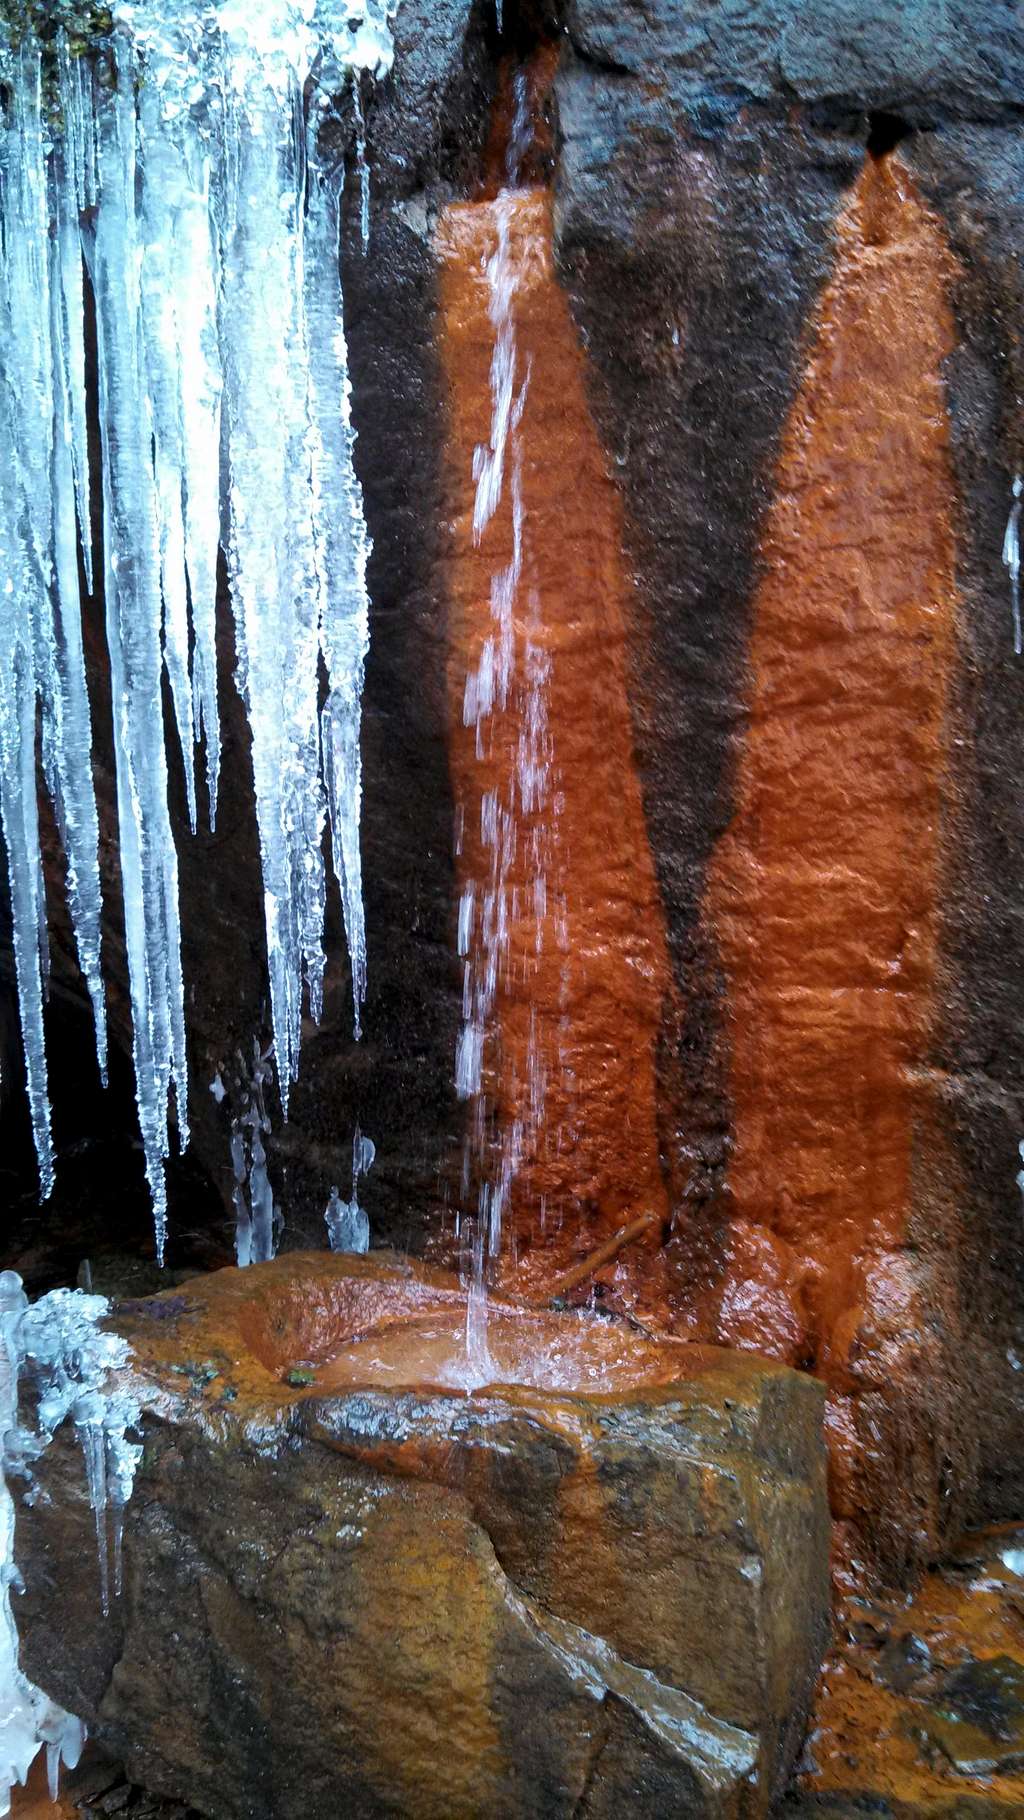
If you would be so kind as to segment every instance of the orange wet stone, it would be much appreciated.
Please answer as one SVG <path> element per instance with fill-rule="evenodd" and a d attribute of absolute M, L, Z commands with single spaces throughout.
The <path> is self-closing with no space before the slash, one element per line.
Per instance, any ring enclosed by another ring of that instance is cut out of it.
<path fill-rule="evenodd" d="M 510 807 L 509 857 L 504 873 L 506 930 L 483 1053 L 483 1083 L 495 1146 L 514 1129 L 525 1134 L 512 1188 L 506 1259 L 519 1255 L 518 1284 L 538 1289 L 638 1213 L 668 1211 L 657 1149 L 655 1046 L 668 975 L 665 935 L 632 747 L 629 700 L 627 584 L 622 569 L 620 504 L 586 403 L 582 352 L 553 265 L 550 196 L 538 188 L 449 207 L 440 222 L 441 340 L 450 398 L 449 463 L 458 500 L 451 561 L 449 638 L 450 762 L 461 841 L 459 889 L 476 894 L 466 964 L 483 968 L 481 899 L 491 860 L 482 828 L 493 803 Z M 496 511 L 474 539 L 475 452 L 489 448 L 492 435 L 493 292 L 487 269 L 507 233 L 520 450 L 520 566 L 509 628 L 512 687 L 478 723 L 465 687 L 499 637 L 491 591 L 516 554 L 514 490 L 508 470 Z M 657 1245 L 657 1228 L 624 1256 L 619 1270 L 642 1269 Z M 517 782 L 526 753 L 546 768 L 539 798 Z M 543 1107 L 536 1111 L 537 1080 L 543 1080 Z"/>
<path fill-rule="evenodd" d="M 914 1289 L 894 1263 L 868 1268 L 864 1259 L 896 1250 L 905 1240 L 917 1143 L 926 1137 L 927 1100 L 920 1081 L 933 1028 L 941 880 L 940 815 L 945 784 L 945 719 L 954 641 L 955 600 L 951 470 L 942 365 L 954 342 L 948 292 L 953 266 L 942 233 L 896 160 L 869 161 L 837 225 L 836 265 L 818 310 L 807 368 L 786 429 L 763 546 L 764 575 L 754 603 L 748 728 L 739 760 L 736 815 L 714 859 L 707 906 L 728 977 L 734 1148 L 728 1176 L 747 1239 L 731 1251 L 721 1296 L 717 1337 L 814 1363 L 841 1388 L 850 1352 L 876 1307 L 882 1324 L 910 1326 Z M 770 1234 L 770 1292 L 759 1328 L 754 1228 Z"/>

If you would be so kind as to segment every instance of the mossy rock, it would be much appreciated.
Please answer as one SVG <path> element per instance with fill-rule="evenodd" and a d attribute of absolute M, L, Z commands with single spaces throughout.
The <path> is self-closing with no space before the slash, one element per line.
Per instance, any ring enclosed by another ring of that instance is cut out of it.
<path fill-rule="evenodd" d="M 57 84 L 57 44 L 62 32 L 66 35 L 71 54 L 77 57 L 102 51 L 109 41 L 115 21 L 110 7 L 95 0 L 0 0 L 0 44 L 4 36 L 16 51 L 27 38 L 33 38 L 42 45 L 43 108 L 53 127 L 59 126 Z M 0 102 L 6 99 L 0 79 Z M 0 78 L 4 72 L 0 59 Z"/>
<path fill-rule="evenodd" d="M 81 55 L 105 40 L 113 29 L 113 15 L 110 7 L 95 0 L 0 0 L 0 19 L 16 47 L 29 34 L 34 35 L 44 46 L 53 46 L 62 31 L 66 33 L 72 54 Z"/>

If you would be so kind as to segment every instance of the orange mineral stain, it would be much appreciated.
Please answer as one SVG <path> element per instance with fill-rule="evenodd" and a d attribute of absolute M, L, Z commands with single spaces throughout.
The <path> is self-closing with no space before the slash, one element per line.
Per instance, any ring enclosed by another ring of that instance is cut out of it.
<path fill-rule="evenodd" d="M 951 472 L 942 365 L 954 342 L 948 294 L 953 265 L 940 230 L 896 159 L 868 163 L 838 223 L 836 268 L 820 304 L 809 362 L 786 430 L 763 552 L 766 567 L 754 609 L 748 732 L 738 766 L 736 817 L 716 856 L 707 897 L 728 980 L 734 1146 L 729 1175 L 737 1212 L 718 1312 L 718 1337 L 815 1365 L 837 1384 L 871 1290 L 866 1258 L 898 1249 L 906 1237 L 914 1146 L 926 1118 L 920 1082 L 932 1031 L 941 884 L 939 826 L 955 602 Z M 770 1256 L 770 1293 L 759 1294 L 766 1248 Z"/>
<path fill-rule="evenodd" d="M 485 991 L 488 958 L 495 956 L 493 987 L 482 1029 L 481 1093 L 473 1110 L 494 1163 L 514 1149 L 498 1274 L 515 1269 L 518 1288 L 538 1290 L 638 1213 L 667 1211 L 656 1129 L 655 1043 L 668 976 L 665 936 L 632 749 L 619 501 L 586 402 L 581 351 L 553 266 L 550 198 L 540 187 L 449 207 L 439 225 L 443 353 L 450 399 L 449 463 L 457 502 L 452 534 L 449 637 L 450 751 L 464 920 L 460 946 L 471 990 Z M 514 350 L 511 419 L 497 504 L 481 525 L 479 473 L 501 439 L 495 428 L 495 344 L 502 332 Z M 606 1267 L 605 1278 L 621 1286 L 657 1254 L 657 1225 Z M 501 242 L 511 294 L 503 329 L 498 318 L 493 264 Z M 501 585 L 509 588 L 503 620 L 494 603 Z M 476 1184 L 466 1181 L 465 1205 L 475 1205 Z"/>

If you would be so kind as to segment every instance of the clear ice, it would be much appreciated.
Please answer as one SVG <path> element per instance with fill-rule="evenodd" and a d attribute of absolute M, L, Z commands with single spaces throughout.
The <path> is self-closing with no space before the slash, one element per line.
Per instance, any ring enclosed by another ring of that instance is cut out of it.
<path fill-rule="evenodd" d="M 1012 484 L 1011 503 L 1003 544 L 1002 559 L 1008 573 L 1011 596 L 1011 612 L 1015 654 L 1019 656 L 1022 652 L 1020 527 L 1022 512 L 1022 496 L 1024 492 L 1024 477 L 1016 475 Z"/>
<path fill-rule="evenodd" d="M 358 1202 L 358 1185 L 360 1177 L 371 1169 L 376 1155 L 376 1148 L 372 1140 L 365 1136 L 357 1124 L 353 1138 L 351 1199 L 347 1202 L 342 1199 L 337 1185 L 332 1188 L 325 1214 L 330 1249 L 334 1251 L 364 1254 L 369 1248 L 369 1222 L 367 1214 Z"/>
<path fill-rule="evenodd" d="M 43 1196 L 51 1192 L 54 1168 L 43 1025 L 47 964 L 46 917 L 35 777 L 38 716 L 44 776 L 62 834 L 70 911 L 105 1070 L 98 849 L 79 579 L 102 572 L 111 681 L 121 871 L 140 1128 L 162 1259 L 172 1094 L 180 1145 L 188 1143 L 186 1050 L 176 854 L 170 821 L 163 690 L 167 681 L 192 828 L 201 812 L 194 749 L 204 746 L 206 814 L 215 822 L 220 761 L 216 660 L 217 552 L 225 547 L 238 652 L 237 678 L 252 732 L 275 1057 L 283 1106 L 297 1072 L 303 991 L 316 1018 L 322 999 L 326 821 L 345 916 L 358 1037 L 367 970 L 360 864 L 360 702 L 368 636 L 367 537 L 356 473 L 340 276 L 341 151 L 321 155 L 322 128 L 349 79 L 354 87 L 362 237 L 369 235 L 369 183 L 359 77 L 389 68 L 394 0 L 121 0 L 108 42 L 87 60 L 58 40 L 55 108 L 44 107 L 41 50 L 29 34 L 17 49 L 0 36 L 0 76 L 9 99 L 0 130 L 0 332 L 6 356 L 0 378 L 0 812 L 7 849 L 26 1072 Z M 92 550 L 85 369 L 85 272 L 96 304 L 103 550 Z"/>
<path fill-rule="evenodd" d="M 16 1527 L 12 1480 L 27 1482 L 26 1501 L 37 1495 L 32 1469 L 61 1425 L 70 1419 L 82 1450 L 89 1502 L 96 1521 L 100 1598 L 104 1614 L 109 1611 L 113 1559 L 113 1594 L 119 1594 L 123 1516 L 143 1448 L 128 1437 L 142 1416 L 128 1376 L 130 1353 L 126 1342 L 98 1325 L 110 1309 L 105 1298 L 68 1290 L 53 1291 L 31 1305 L 16 1272 L 0 1272 L 0 1685 L 0 1816 L 10 1812 L 11 1787 L 24 1782 L 40 1749 L 46 1747 L 51 1795 L 56 1799 L 60 1762 L 74 1768 L 85 1740 L 85 1727 L 31 1683 L 19 1668 L 17 1627 L 11 1599 L 21 1585 L 15 1558 Z M 27 1379 L 34 1393 L 34 1422 L 24 1426 L 18 1386 Z"/>
<path fill-rule="evenodd" d="M 275 1202 L 268 1172 L 265 1141 L 272 1129 L 266 1106 L 266 1090 L 272 1078 L 269 1050 L 263 1051 L 256 1040 L 253 1046 L 253 1066 L 246 1080 L 243 1058 L 239 1056 L 243 1081 L 240 1111 L 232 1121 L 230 1150 L 234 1180 L 233 1199 L 236 1218 L 236 1260 L 240 1267 L 269 1260 L 274 1256 L 279 1232 L 283 1223 L 279 1207 Z M 220 1084 L 220 1098 L 225 1097 L 225 1089 Z"/>

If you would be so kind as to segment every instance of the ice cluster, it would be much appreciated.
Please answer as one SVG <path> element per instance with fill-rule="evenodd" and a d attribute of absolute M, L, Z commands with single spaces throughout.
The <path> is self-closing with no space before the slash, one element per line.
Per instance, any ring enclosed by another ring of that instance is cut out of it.
<path fill-rule="evenodd" d="M 370 224 L 359 79 L 390 66 L 392 0 L 142 0 L 116 6 L 110 39 L 85 58 L 56 41 L 56 95 L 44 94 L 42 46 L 30 36 L 0 46 L 0 565 L 0 815 L 7 852 L 27 1079 L 44 1197 L 54 1171 L 43 1025 L 47 967 L 46 913 L 36 781 L 37 745 L 66 860 L 68 904 L 105 1068 L 99 845 L 83 630 L 83 595 L 102 597 L 110 675 L 120 861 L 139 1117 L 161 1256 L 164 1247 L 171 1096 L 181 1145 L 187 1143 L 187 1073 L 176 850 L 169 816 L 164 684 L 169 687 L 191 821 L 216 815 L 220 751 L 216 648 L 217 567 L 223 551 L 234 619 L 238 683 L 251 727 L 275 1056 L 283 1109 L 297 1071 L 303 996 L 319 1016 L 324 968 L 324 830 L 328 821 L 351 958 L 356 1036 L 366 984 L 360 857 L 360 700 L 368 639 L 367 536 L 355 468 L 339 256 L 344 136 L 323 129 L 350 83 L 355 95 L 364 239 Z M 91 472 L 87 415 L 86 302 L 95 300 L 100 463 Z M 194 753 L 204 751 L 205 804 Z"/>
<path fill-rule="evenodd" d="M 18 1636 L 11 1596 L 21 1589 L 15 1558 L 15 1506 L 11 1485 L 23 1480 L 27 1503 L 40 1495 L 32 1469 L 63 1423 L 70 1420 L 82 1451 L 86 1486 L 96 1525 L 99 1569 L 98 1590 L 104 1613 L 121 1589 L 121 1543 L 124 1515 L 143 1448 L 129 1437 L 142 1416 L 127 1371 L 130 1355 L 127 1342 L 99 1326 L 110 1307 L 105 1298 L 69 1290 L 52 1291 L 31 1305 L 16 1272 L 0 1272 L 0 1815 L 9 1813 L 11 1786 L 24 1782 L 39 1750 L 46 1746 L 51 1792 L 55 1799 L 60 1761 L 74 1767 L 84 1742 L 85 1727 L 30 1682 L 19 1666 Z"/>

